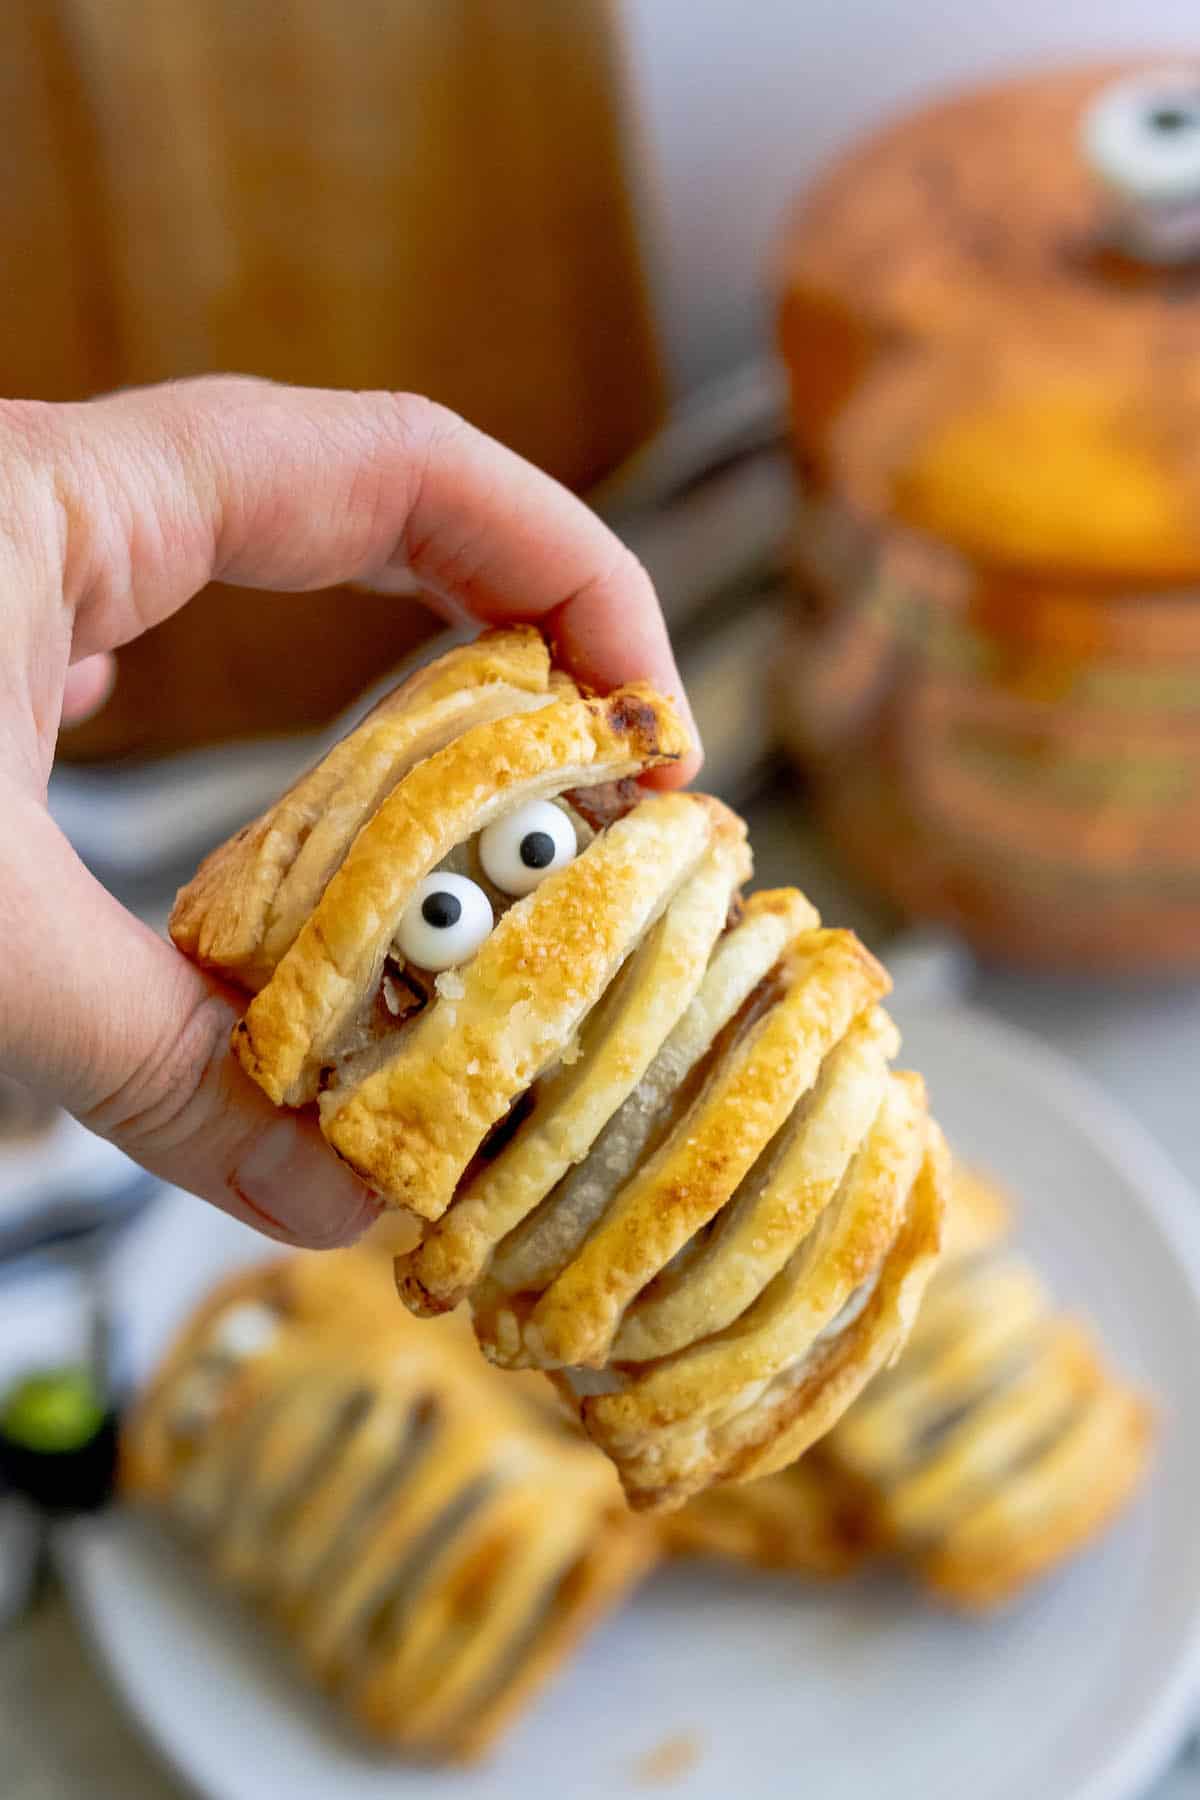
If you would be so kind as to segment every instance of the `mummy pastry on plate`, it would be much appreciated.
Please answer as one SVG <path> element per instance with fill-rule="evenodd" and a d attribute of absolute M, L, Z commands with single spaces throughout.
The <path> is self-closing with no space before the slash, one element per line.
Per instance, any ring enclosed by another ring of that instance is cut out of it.
<path fill-rule="evenodd" d="M 826 1450 L 829 1437 L 798 1461 L 760 1481 L 718 1482 L 662 1522 L 663 1547 L 677 1555 L 708 1557 L 827 1580 L 859 1570 L 882 1550 L 878 1505 L 862 1479 L 842 1473 Z M 944 1280 L 946 1264 L 997 1243 L 1009 1227 L 1009 1209 L 997 1187 L 959 1161 L 955 1161 L 939 1268 L 931 1287 Z"/>
<path fill-rule="evenodd" d="M 905 1353 L 895 1368 L 881 1376 L 828 1437 L 822 1451 L 840 1473 L 859 1482 L 867 1496 L 875 1541 L 902 1556 L 939 1595 L 954 1604 L 977 1610 L 1003 1602 L 1083 1548 L 1120 1512 L 1146 1474 L 1152 1434 L 1150 1411 L 1143 1397 L 1104 1365 L 1087 1325 L 1056 1311 L 1039 1276 L 1025 1258 L 1006 1246 L 1003 1212 L 985 1183 L 967 1175 L 956 1187 L 948 1255 L 931 1288 Z"/>
<path fill-rule="evenodd" d="M 480 1344 L 499 1365 L 549 1370 L 618 1467 L 634 1506 L 674 1505 L 715 1479 L 745 1479 L 795 1460 L 904 1341 L 938 1248 L 945 1156 L 918 1078 L 890 1071 L 897 1035 L 880 1006 L 888 979 L 850 932 L 823 929 L 805 897 L 790 888 L 738 899 L 751 868 L 743 823 L 718 801 L 695 793 L 648 793 L 629 778 L 681 755 L 688 741 L 669 701 L 637 683 L 596 698 L 559 673 L 533 630 L 487 633 L 407 681 L 270 811 L 210 857 L 176 904 L 171 931 L 182 950 L 252 993 L 234 1041 L 242 1065 L 278 1105 L 317 1105 L 327 1141 L 385 1200 L 422 1220 L 423 1241 L 397 1265 L 400 1292 L 414 1312 L 437 1314 L 469 1299 Z"/>
<path fill-rule="evenodd" d="M 865 1482 L 840 1470 L 827 1452 L 828 1439 L 784 1470 L 755 1481 L 713 1485 L 663 1521 L 664 1547 L 677 1554 L 710 1557 L 825 1579 L 853 1573 L 882 1550 L 878 1506 Z M 1008 1231 L 1012 1214 L 997 1186 L 956 1159 L 952 1173 L 937 1283 L 949 1261 L 971 1255 L 997 1243 Z"/>
<path fill-rule="evenodd" d="M 1146 1473 L 1150 1434 L 1146 1403 L 1103 1369 L 1082 1327 L 1055 1316 L 1032 1268 L 1004 1246 L 1012 1224 L 1008 1201 L 989 1178 L 956 1160 L 941 1263 L 914 1334 L 895 1369 L 872 1385 L 821 1445 L 792 1467 L 757 1482 L 709 1489 L 667 1520 L 663 1531 L 668 1548 L 820 1577 L 846 1573 L 874 1557 L 896 1553 L 953 1604 L 975 1609 L 1007 1601 L 1085 1546 L 1120 1510 Z"/>
<path fill-rule="evenodd" d="M 387 1264 L 356 1250 L 290 1259 L 226 1283 L 188 1324 L 126 1430 L 122 1474 L 126 1496 L 165 1512 L 201 1549 L 219 1575 L 281 1626 L 305 1669 L 366 1732 L 399 1750 L 436 1758 L 469 1758 L 481 1752 L 648 1563 L 653 1551 L 646 1529 L 626 1511 L 612 1469 L 587 1441 L 492 1372 L 452 1323 L 420 1328 L 396 1304 Z"/>

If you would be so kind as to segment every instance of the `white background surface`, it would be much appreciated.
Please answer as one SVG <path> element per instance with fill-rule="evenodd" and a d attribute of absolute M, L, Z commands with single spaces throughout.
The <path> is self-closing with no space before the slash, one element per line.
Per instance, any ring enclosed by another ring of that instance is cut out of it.
<path fill-rule="evenodd" d="M 1170 1750 L 1191 1713 L 1200 1644 L 1200 1535 L 1195 1531 L 1200 1435 L 1200 1218 L 1193 1197 L 1148 1142 L 1033 1042 L 970 1017 L 910 1019 L 906 1053 L 923 1069 L 954 1143 L 1004 1173 L 1026 1196 L 1022 1236 L 1068 1300 L 1097 1319 L 1114 1357 L 1154 1386 L 1168 1419 L 1158 1473 L 1143 1503 L 1097 1551 L 1007 1617 L 981 1626 L 938 1615 L 890 1580 L 819 1591 L 781 1579 L 669 1570 L 599 1635 L 489 1769 L 446 1782 L 456 1800 L 608 1800 L 645 1791 L 640 1761 L 676 1734 L 694 1740 L 699 1760 L 670 1790 L 688 1800 L 795 1800 L 798 1795 L 877 1800 L 883 1776 L 895 1800 L 1133 1800 Z M 167 1755 L 213 1800 L 330 1800 L 430 1794 L 430 1776 L 397 1770 L 356 1749 L 289 1677 L 274 1650 L 162 1543 L 127 1523 L 79 1537 L 73 1559 L 78 1595 L 119 1686 Z M 139 1363 L 155 1355 L 176 1316 L 222 1267 L 264 1247 L 220 1216 L 179 1197 L 136 1233 L 123 1260 L 122 1281 Z"/>
<path fill-rule="evenodd" d="M 941 87 L 979 80 L 1028 63 L 1179 50 L 1200 53 L 1200 7 L 1192 0 L 928 0 L 690 0 L 621 0 L 643 150 L 640 171 L 651 265 L 671 364 L 681 386 L 691 386 L 760 347 L 764 337 L 763 273 L 779 224 L 792 197 L 825 158 L 886 115 Z"/>

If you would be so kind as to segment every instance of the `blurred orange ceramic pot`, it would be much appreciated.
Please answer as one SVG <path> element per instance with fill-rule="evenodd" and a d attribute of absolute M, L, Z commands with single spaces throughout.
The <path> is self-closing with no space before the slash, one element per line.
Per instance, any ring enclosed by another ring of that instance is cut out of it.
<path fill-rule="evenodd" d="M 1062 71 L 963 95 L 903 120 L 839 163 L 801 204 L 783 244 L 780 336 L 790 378 L 800 490 L 797 614 L 778 685 L 785 736 L 810 772 L 833 835 L 855 863 L 910 914 L 950 922 L 983 949 L 1034 964 L 1131 972 L 1200 969 L 1200 67 Z"/>

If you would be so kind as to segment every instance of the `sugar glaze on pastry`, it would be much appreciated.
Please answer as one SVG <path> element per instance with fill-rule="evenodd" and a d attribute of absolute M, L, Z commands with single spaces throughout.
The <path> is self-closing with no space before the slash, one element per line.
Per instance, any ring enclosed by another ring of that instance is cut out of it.
<path fill-rule="evenodd" d="M 316 1104 L 327 1141 L 387 1201 L 424 1221 L 424 1241 L 398 1264 L 399 1290 L 413 1311 L 437 1314 L 469 1299 L 481 1345 L 499 1365 L 549 1370 L 618 1467 L 634 1506 L 674 1505 L 715 1479 L 743 1479 L 785 1464 L 827 1429 L 905 1339 L 938 1248 L 946 1159 L 918 1077 L 891 1072 L 897 1034 L 880 1006 L 888 978 L 850 932 L 826 929 L 794 888 L 738 897 L 751 871 L 744 824 L 717 800 L 694 793 L 648 793 L 629 778 L 682 754 L 688 740 L 669 701 L 636 682 L 598 699 L 555 670 L 537 632 L 506 629 L 455 650 L 405 683 L 266 814 L 211 856 L 177 901 L 171 928 L 179 948 L 252 994 L 234 1041 L 241 1063 L 277 1105 Z"/>

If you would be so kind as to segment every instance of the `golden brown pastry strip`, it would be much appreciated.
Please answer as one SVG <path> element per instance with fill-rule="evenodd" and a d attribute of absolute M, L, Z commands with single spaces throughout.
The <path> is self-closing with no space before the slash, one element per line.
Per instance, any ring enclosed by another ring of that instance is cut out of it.
<path fill-rule="evenodd" d="M 747 871 L 742 839 L 725 831 L 695 873 L 683 884 L 580 1031 L 577 1057 L 539 1082 L 534 1116 L 498 1157 L 486 1164 L 440 1222 L 432 1227 L 406 1268 L 406 1295 L 419 1311 L 445 1310 L 457 1304 L 484 1274 L 493 1251 L 523 1222 L 572 1167 L 581 1164 L 605 1126 L 639 1084 L 660 1045 L 699 988 L 733 895 Z"/>
<path fill-rule="evenodd" d="M 716 1479 L 752 1479 L 793 1462 L 826 1431 L 903 1342 L 939 1249 L 944 1174 L 942 1146 L 926 1124 L 920 1092 L 896 1099 L 896 1110 L 862 1154 L 846 1219 L 830 1236 L 829 1254 L 817 1257 L 811 1293 L 800 1267 L 785 1270 L 739 1321 L 714 1337 L 624 1376 L 616 1390 L 584 1395 L 581 1408 L 590 1433 L 617 1461 L 630 1503 L 643 1508 L 677 1503 Z M 905 1077 L 893 1081 L 904 1096 Z"/>
<path fill-rule="evenodd" d="M 504 915 L 487 941 L 465 967 L 439 983 L 439 999 L 399 1038 L 396 1053 L 348 1092 L 333 1088 L 322 1099 L 322 1126 L 335 1149 L 384 1195 L 428 1220 L 440 1217 L 487 1132 L 539 1076 L 570 1050 L 573 1038 L 620 968 L 709 849 L 720 814 L 716 804 L 691 795 L 660 795 L 646 800 Z"/>
<path fill-rule="evenodd" d="M 1142 1485 L 1154 1433 L 1151 1413 L 1143 1399 L 1122 1384 L 1101 1379 L 1094 1396 L 1077 1410 L 1068 1426 L 1034 1459 L 1001 1484 L 951 1532 L 918 1560 L 919 1571 L 934 1591 L 955 1604 L 975 1611 L 1011 1602 L 1017 1592 L 1084 1548 L 1120 1514 Z"/>
<path fill-rule="evenodd" d="M 936 1277 L 898 1367 L 876 1379 L 822 1444 L 794 1466 L 759 1481 L 709 1489 L 667 1520 L 663 1536 L 670 1549 L 742 1560 L 807 1575 L 837 1574 L 872 1552 L 897 1551 L 941 1598 L 972 1611 L 1004 1603 L 1082 1548 L 1120 1512 L 1144 1478 L 1151 1434 L 1146 1402 L 1104 1368 L 1084 1327 L 1053 1312 L 1043 1284 L 1020 1258 L 996 1253 L 1011 1224 L 1008 1203 L 989 1180 L 957 1163 L 947 1225 L 947 1268 Z"/>
<path fill-rule="evenodd" d="M 894 1054 L 899 1039 L 890 1021 L 877 1007 L 867 1007 L 833 1049 L 822 1057 L 824 1034 L 835 1035 L 827 1015 L 813 1032 L 815 1054 L 821 1058 L 820 1074 L 760 1156 L 690 1258 L 677 1257 L 626 1310 L 612 1349 L 616 1360 L 642 1361 L 666 1354 L 732 1324 L 752 1304 L 829 1213 L 855 1156 L 868 1135 L 886 1095 L 888 1054 Z M 847 993 L 848 1011 L 856 996 Z"/>
<path fill-rule="evenodd" d="M 703 1314 L 706 1292 L 699 1294 L 701 1314 L 672 1321 L 667 1307 L 648 1308 L 622 1331 L 621 1319 L 643 1288 L 725 1206 L 818 1078 L 821 1063 L 860 1011 L 884 989 L 884 977 L 850 933 L 812 933 L 801 939 L 779 969 L 779 998 L 717 1064 L 693 1108 L 688 1109 L 666 1141 L 619 1192 L 577 1256 L 540 1299 L 525 1333 L 538 1365 L 569 1364 L 600 1366 L 611 1357 L 641 1362 L 682 1347 L 713 1328 Z"/>
<path fill-rule="evenodd" d="M 757 1480 L 713 1486 L 696 1496 L 679 1512 L 666 1515 L 660 1528 L 665 1546 L 677 1553 L 715 1556 L 804 1575 L 831 1576 L 857 1567 L 881 1548 L 870 1522 L 870 1486 L 849 1468 L 836 1466 L 822 1444 L 788 1467 Z M 948 1263 L 998 1246 L 1011 1227 L 1010 1207 L 993 1182 L 955 1159 L 945 1220 L 943 1262 Z M 948 1284 L 935 1276 L 899 1367 L 915 1365 Z M 895 1391 L 895 1374 L 878 1374 L 846 1417 L 846 1425 L 869 1411 L 879 1394 Z"/>
<path fill-rule="evenodd" d="M 448 745 L 474 725 L 544 704 L 550 693 L 549 655 L 537 634 L 503 630 L 449 652 L 402 683 L 271 808 L 211 854 L 180 896 L 171 918 L 171 934 L 185 954 L 254 990 L 265 982 L 315 906 L 357 832 L 397 781 L 422 759 Z"/>
<path fill-rule="evenodd" d="M 794 889 L 755 894 L 746 903 L 737 922 L 716 944 L 691 1004 L 662 1044 L 641 1078 L 594 1141 L 593 1152 L 552 1189 L 540 1209 L 499 1244 L 485 1281 L 474 1297 L 476 1320 L 493 1357 L 500 1362 L 520 1355 L 519 1327 L 502 1316 L 505 1296 L 542 1292 L 582 1249 L 589 1232 L 642 1161 L 662 1143 L 698 1091 L 699 1083 L 715 1059 L 717 1045 L 750 1003 L 797 932 L 816 926 L 816 914 Z M 421 1278 L 424 1251 L 406 1266 Z M 445 1223 L 452 1230 L 457 1204 Z"/>
<path fill-rule="evenodd" d="M 824 1454 L 868 1495 L 876 1539 L 899 1553 L 943 1596 L 971 1609 L 1008 1601 L 1031 1581 L 1079 1551 L 1124 1505 L 1144 1476 L 1152 1430 L 1145 1400 L 1105 1367 L 1085 1326 L 1055 1314 L 1043 1284 L 1020 1256 L 979 1250 L 979 1236 L 956 1227 L 956 1241 L 971 1247 L 938 1275 L 903 1358 L 840 1421 L 825 1444 Z"/>
<path fill-rule="evenodd" d="M 526 715 L 508 716 L 471 728 L 447 747 L 421 760 L 399 781 L 355 839 L 350 850 L 268 982 L 253 999 L 234 1037 L 241 1064 L 276 1103 L 299 1104 L 314 1098 L 322 1066 L 332 1061 L 380 985 L 385 957 L 414 886 L 454 848 L 520 802 L 546 797 L 589 780 L 604 781 L 681 752 L 687 742 L 668 707 L 631 685 L 601 701 L 568 695 Z"/>

